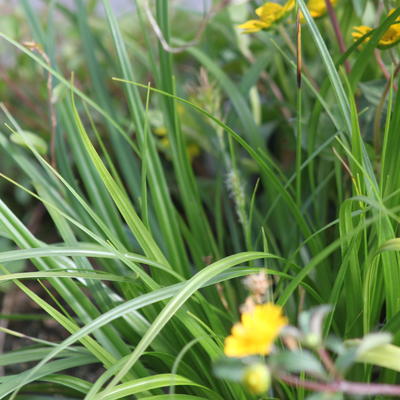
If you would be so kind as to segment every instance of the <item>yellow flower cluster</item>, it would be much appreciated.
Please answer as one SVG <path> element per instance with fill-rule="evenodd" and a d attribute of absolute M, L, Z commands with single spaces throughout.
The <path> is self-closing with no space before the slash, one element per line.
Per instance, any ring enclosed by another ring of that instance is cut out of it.
<path fill-rule="evenodd" d="M 242 313 L 241 322 L 234 325 L 230 335 L 225 340 L 224 352 L 227 357 L 245 357 L 251 355 L 267 355 L 270 351 L 273 343 L 279 334 L 282 328 L 288 323 L 287 318 L 282 315 L 282 308 L 272 303 L 265 303 L 267 304 L 255 305 L 251 311 Z"/>
<path fill-rule="evenodd" d="M 378 43 L 378 47 L 382 49 L 388 48 L 396 44 L 400 41 L 400 16 L 395 21 L 386 31 L 380 39 Z M 366 35 L 374 29 L 367 26 L 356 26 L 353 29 L 352 35 L 355 41 Z M 395 9 L 391 9 L 388 15 L 389 17 L 395 10 Z M 369 36 L 365 41 L 369 41 Z"/>
<path fill-rule="evenodd" d="M 239 28 L 244 29 L 244 33 L 252 33 L 268 29 L 277 22 L 284 18 L 294 7 L 295 3 L 295 0 L 289 0 L 285 5 L 281 5 L 277 3 L 271 2 L 267 2 L 262 6 L 256 9 L 256 13 L 259 19 L 250 20 L 238 26 Z"/>
<path fill-rule="evenodd" d="M 273 2 L 267 2 L 262 6 L 256 9 L 256 13 L 259 18 L 250 20 L 238 26 L 240 28 L 244 30 L 243 33 L 253 33 L 262 30 L 267 30 L 287 16 L 293 9 L 295 5 L 295 0 L 289 0 L 283 5 Z M 325 0 L 308 0 L 307 7 L 312 17 L 317 18 L 321 17 L 327 13 Z M 336 4 L 337 0 L 331 0 L 332 5 Z M 301 14 L 301 20 L 305 19 Z"/>

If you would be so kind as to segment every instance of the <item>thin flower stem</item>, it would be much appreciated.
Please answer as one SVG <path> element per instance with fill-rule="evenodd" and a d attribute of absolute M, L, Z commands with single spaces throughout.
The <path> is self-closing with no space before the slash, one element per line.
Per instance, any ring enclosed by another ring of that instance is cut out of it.
<path fill-rule="evenodd" d="M 317 350 L 319 356 L 322 362 L 327 370 L 333 377 L 337 379 L 341 379 L 342 378 L 339 373 L 335 367 L 334 363 L 331 358 L 328 352 L 325 348 L 321 348 Z"/>
<path fill-rule="evenodd" d="M 27 95 L 23 89 L 24 85 L 19 85 L 15 83 L 13 79 L 10 78 L 9 73 L 6 73 L 5 67 L 0 66 L 0 79 L 6 83 L 7 87 L 11 88 L 20 101 L 33 111 L 36 115 L 40 117 L 38 123 L 42 123 L 46 116 L 42 113 L 41 107 Z M 11 108 L 8 104 L 7 107 Z"/>
<path fill-rule="evenodd" d="M 339 380 L 334 382 L 320 382 L 303 380 L 296 376 L 281 374 L 277 376 L 277 377 L 284 382 L 292 386 L 301 387 L 313 391 L 335 393 L 341 393 L 359 395 L 373 395 L 396 396 L 400 396 L 400 385 L 363 383 L 361 382 L 351 382 L 343 380 Z"/>
<path fill-rule="evenodd" d="M 285 99 L 283 94 L 279 87 L 275 82 L 271 76 L 265 71 L 263 71 L 261 75 L 262 78 L 269 84 L 270 88 L 271 91 L 279 102 L 282 113 L 287 121 L 290 121 L 292 117 L 290 109 L 286 106 L 284 105 Z"/>
<path fill-rule="evenodd" d="M 55 140 L 57 125 L 57 117 L 55 107 L 55 102 L 53 94 L 52 75 L 49 70 L 47 80 L 48 101 L 50 117 L 51 127 L 50 153 L 50 159 L 51 165 L 55 170 L 57 167 L 56 163 L 55 148 Z M 49 57 L 39 44 L 35 42 L 28 41 L 23 43 L 23 45 L 32 51 L 37 52 L 44 60 L 47 65 L 51 68 L 51 61 Z"/>
<path fill-rule="evenodd" d="M 290 50 L 293 55 L 296 55 L 296 47 L 293 43 L 285 28 L 283 26 L 279 25 L 278 26 L 278 30 L 281 35 L 288 46 Z"/>
<path fill-rule="evenodd" d="M 375 54 L 375 58 L 379 67 L 381 70 L 387 81 L 390 81 L 391 77 L 389 72 L 384 63 L 382 59 L 380 51 L 377 49 L 375 49 L 374 54 Z"/>
<path fill-rule="evenodd" d="M 342 33 L 339 25 L 335 11 L 332 5 L 331 0 L 325 0 L 326 5 L 328 14 L 330 18 L 331 23 L 334 30 L 339 47 L 341 53 L 344 54 L 346 53 L 346 48 Z M 344 63 L 346 71 L 349 74 L 351 71 L 350 62 L 346 59 Z"/>
<path fill-rule="evenodd" d="M 394 81 L 394 79 L 400 71 L 400 64 L 398 64 L 395 69 L 393 73 L 393 81 L 390 74 L 387 83 L 383 92 L 380 100 L 376 108 L 374 121 L 373 128 L 374 126 L 373 133 L 373 138 L 374 148 L 378 151 L 380 151 L 380 147 L 381 145 L 380 141 L 381 123 L 382 116 L 387 96 L 390 90 L 390 87 L 393 83 L 393 88 L 396 92 L 398 90 L 398 86 Z"/>

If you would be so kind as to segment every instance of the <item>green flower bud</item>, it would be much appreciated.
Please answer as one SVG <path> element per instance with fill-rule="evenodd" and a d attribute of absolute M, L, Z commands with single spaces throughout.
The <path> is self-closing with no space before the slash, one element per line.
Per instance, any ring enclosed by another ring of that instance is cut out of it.
<path fill-rule="evenodd" d="M 266 392 L 269 388 L 271 384 L 271 376 L 270 372 L 268 368 L 265 364 L 261 363 L 257 363 L 252 365 L 245 369 L 243 377 L 243 384 L 251 393 L 256 394 L 261 394 Z"/>
<path fill-rule="evenodd" d="M 319 335 L 315 333 L 309 333 L 304 337 L 303 341 L 302 341 L 304 345 L 310 348 L 316 348 L 321 345 L 321 339 Z"/>

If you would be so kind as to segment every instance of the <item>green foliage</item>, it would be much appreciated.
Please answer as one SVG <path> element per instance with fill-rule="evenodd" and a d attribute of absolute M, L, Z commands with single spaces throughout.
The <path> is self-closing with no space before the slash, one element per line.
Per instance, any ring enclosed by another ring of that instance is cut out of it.
<path fill-rule="evenodd" d="M 238 309 L 248 295 L 240 278 L 265 269 L 272 281 L 270 300 L 282 305 L 292 324 L 299 326 L 297 340 L 312 349 L 308 352 L 282 352 L 271 358 L 271 364 L 290 366 L 290 371 L 327 377 L 313 351 L 323 342 L 335 357 L 336 367 L 358 382 L 397 383 L 400 318 L 399 205 L 400 170 L 398 166 L 400 109 L 398 82 L 399 45 L 384 51 L 376 50 L 379 39 L 400 14 L 400 9 L 378 20 L 368 42 L 352 43 L 351 27 L 369 22 L 379 8 L 373 0 L 338 2 L 335 11 L 347 51 L 342 55 L 328 16 L 313 20 L 303 0 L 297 1 L 305 19 L 302 29 L 303 63 L 301 88 L 296 88 L 296 31 L 294 12 L 279 27 L 251 36 L 241 35 L 236 27 L 252 9 L 248 4 L 230 4 L 211 17 L 199 41 L 186 47 L 204 16 L 162 0 L 150 2 L 154 20 L 150 23 L 145 1 L 136 1 L 136 12 L 117 17 L 110 1 L 75 1 L 74 12 L 56 1 L 43 2 L 44 10 L 39 12 L 29 1 L 21 0 L 16 11 L 1 18 L 0 49 L 9 56 L 10 67 L 1 67 L 0 188 L 0 287 L 3 298 L 14 289 L 23 294 L 59 327 L 62 334 L 57 342 L 40 338 L 39 332 L 24 332 L 32 343 L 26 344 L 13 329 L 14 317 L 33 321 L 31 314 L 1 316 L 8 325 L 5 350 L 0 356 L 6 374 L 0 378 L 0 399 L 120 399 L 125 398 L 190 400 L 203 399 L 256 399 L 240 383 L 248 361 L 231 361 L 235 365 L 216 364 L 217 378 L 213 370 L 214 362 L 223 360 L 223 340 L 239 317 Z M 305 399 L 309 392 L 274 380 L 266 398 Z M 170 52 L 157 35 L 175 49 L 183 46 L 180 52 Z M 379 375 L 371 365 L 388 369 Z M 21 341 L 22 348 L 16 352 L 12 344 Z M 384 1 L 386 11 L 397 2 Z M 81 371 L 100 370 L 93 376 Z"/>

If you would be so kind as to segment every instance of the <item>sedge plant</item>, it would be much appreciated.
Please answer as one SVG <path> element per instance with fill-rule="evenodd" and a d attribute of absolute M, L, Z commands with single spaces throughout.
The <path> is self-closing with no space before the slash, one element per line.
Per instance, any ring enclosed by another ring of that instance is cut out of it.
<path fill-rule="evenodd" d="M 331 1 L 217 2 L 197 13 L 165 0 L 133 1 L 133 13 L 118 15 L 110 0 L 92 1 L 75 0 L 72 10 L 57 1 L 44 2 L 42 12 L 26 0 L 20 0 L 17 12 L 4 16 L 0 45 L 14 66 L 1 68 L 0 189 L 0 278 L 3 303 L 1 314 L 0 399 L 180 399 L 339 399 L 356 394 L 364 396 L 398 395 L 399 378 L 400 276 L 398 227 L 400 175 L 398 165 L 400 109 L 398 24 L 400 9 L 395 1 Z M 5 308 L 17 295 L 36 307 L 34 313 Z M 46 334 L 46 321 L 58 327 L 56 339 Z"/>

